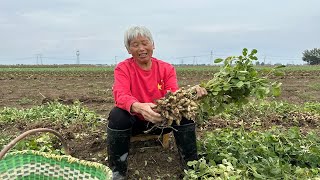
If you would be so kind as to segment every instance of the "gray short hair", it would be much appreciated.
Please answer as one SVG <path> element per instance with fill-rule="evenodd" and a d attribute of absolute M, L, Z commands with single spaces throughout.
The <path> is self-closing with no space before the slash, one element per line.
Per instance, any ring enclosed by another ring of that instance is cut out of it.
<path fill-rule="evenodd" d="M 129 28 L 128 28 L 124 35 L 124 43 L 127 50 L 129 50 L 130 43 L 133 39 L 138 37 L 139 35 L 145 37 L 153 44 L 154 44 L 154 42 L 150 30 L 143 26 L 133 26 Z"/>

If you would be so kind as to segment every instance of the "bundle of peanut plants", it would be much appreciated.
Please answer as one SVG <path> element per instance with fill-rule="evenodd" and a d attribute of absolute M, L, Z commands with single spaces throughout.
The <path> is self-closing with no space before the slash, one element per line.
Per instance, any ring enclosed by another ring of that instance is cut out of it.
<path fill-rule="evenodd" d="M 247 103 L 250 97 L 255 97 L 259 99 L 264 98 L 270 94 L 276 96 L 280 95 L 280 89 L 281 83 L 273 82 L 269 81 L 268 76 L 279 68 L 285 66 L 279 66 L 271 69 L 262 77 L 260 73 L 254 68 L 253 62 L 257 60 L 257 50 L 253 49 L 249 54 L 248 49 L 244 48 L 241 56 L 230 56 L 224 59 L 219 58 L 214 61 L 215 63 L 219 63 L 223 62 L 223 64 L 218 72 L 213 75 L 212 79 L 206 82 L 202 82 L 200 86 L 206 89 L 208 93 L 205 97 L 198 98 L 194 87 L 180 89 L 175 92 L 170 92 L 164 97 L 156 101 L 157 106 L 156 106 L 155 110 L 160 113 L 165 120 L 161 127 L 166 127 L 171 126 L 174 121 L 179 125 L 182 117 L 192 120 L 194 120 L 201 115 L 206 114 L 211 116 L 219 113 L 223 111 L 231 104 L 242 105 Z"/>

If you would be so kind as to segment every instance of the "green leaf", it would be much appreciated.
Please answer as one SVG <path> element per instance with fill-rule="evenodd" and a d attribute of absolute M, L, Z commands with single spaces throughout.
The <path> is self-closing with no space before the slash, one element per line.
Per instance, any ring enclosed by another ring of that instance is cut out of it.
<path fill-rule="evenodd" d="M 224 91 L 228 91 L 230 88 L 230 84 L 224 84 L 223 89 Z"/>
<path fill-rule="evenodd" d="M 295 172 L 295 174 L 299 175 L 303 175 L 304 171 L 302 168 L 298 167 L 297 168 Z"/>
<path fill-rule="evenodd" d="M 195 161 L 188 161 L 187 164 L 189 166 L 193 166 L 197 164 L 199 162 L 197 161 L 193 160 Z"/>
<path fill-rule="evenodd" d="M 272 73 L 276 76 L 283 76 L 285 73 L 281 71 L 274 71 L 274 73 Z"/>
<path fill-rule="evenodd" d="M 274 87 L 273 89 L 272 87 L 272 92 L 273 96 L 277 97 L 281 95 L 281 91 L 280 87 Z"/>
<path fill-rule="evenodd" d="M 249 74 L 249 72 L 247 71 L 238 71 L 239 74 Z"/>
<path fill-rule="evenodd" d="M 270 172 L 274 175 L 279 175 L 281 173 L 281 169 L 279 168 L 273 168 L 273 170 L 272 168 Z"/>
<path fill-rule="evenodd" d="M 261 99 L 264 98 L 269 90 L 266 89 L 268 88 L 263 87 L 259 87 L 256 92 L 256 95 L 259 96 L 257 97 Z"/>
<path fill-rule="evenodd" d="M 264 179 L 264 176 L 261 175 L 256 172 L 254 172 L 253 175 L 254 177 L 260 179 Z"/>
<path fill-rule="evenodd" d="M 247 88 L 251 89 L 251 82 L 249 81 L 243 83 L 245 84 Z"/>
<path fill-rule="evenodd" d="M 282 84 L 281 82 L 277 83 L 276 83 L 275 87 L 278 88 L 280 88 Z"/>
<path fill-rule="evenodd" d="M 221 59 L 223 58 L 218 58 L 214 60 L 214 63 L 219 63 L 225 60 Z"/>
<path fill-rule="evenodd" d="M 253 60 L 257 60 L 259 59 L 255 56 L 251 56 L 251 59 Z"/>
<path fill-rule="evenodd" d="M 246 48 L 244 48 L 242 54 L 244 55 L 242 56 L 247 56 L 248 49 Z"/>
<path fill-rule="evenodd" d="M 250 72 L 250 76 L 255 77 L 257 76 L 258 72 L 254 70 L 255 71 L 252 71 Z"/>
<path fill-rule="evenodd" d="M 213 91 L 217 91 L 217 92 L 221 91 L 221 89 L 218 85 L 217 87 L 213 89 Z"/>
<path fill-rule="evenodd" d="M 280 66 L 276 66 L 275 69 L 283 68 L 287 66 L 284 65 L 278 65 Z"/>
<path fill-rule="evenodd" d="M 212 95 L 216 96 L 214 95 L 218 95 L 219 92 L 217 91 L 213 91 L 212 94 Z"/>
<path fill-rule="evenodd" d="M 255 55 L 258 51 L 255 49 L 253 49 L 250 54 L 250 56 L 251 56 Z"/>
<path fill-rule="evenodd" d="M 244 81 L 246 79 L 245 76 L 238 76 L 239 80 Z"/>
<path fill-rule="evenodd" d="M 241 88 L 244 84 L 244 82 L 243 81 L 239 81 L 236 85 L 236 87 Z"/>
<path fill-rule="evenodd" d="M 231 81 L 229 81 L 233 84 L 236 84 L 240 81 L 237 79 L 231 79 Z"/>

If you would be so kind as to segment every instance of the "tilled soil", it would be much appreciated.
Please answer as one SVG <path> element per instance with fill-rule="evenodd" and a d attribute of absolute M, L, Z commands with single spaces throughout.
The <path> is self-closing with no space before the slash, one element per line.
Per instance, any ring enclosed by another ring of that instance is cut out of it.
<path fill-rule="evenodd" d="M 102 117 L 107 118 L 109 112 L 113 106 L 112 90 L 113 76 L 112 72 L 88 72 L 68 73 L 64 72 L 50 73 L 39 73 L 21 72 L 17 73 L 9 72 L 0 72 L 0 108 L 7 107 L 28 108 L 34 106 L 43 104 L 47 102 L 57 100 L 62 103 L 67 104 L 71 104 L 77 99 L 85 106 L 101 115 Z M 169 149 L 164 149 L 157 140 L 151 141 L 131 143 L 131 148 L 129 158 L 129 179 L 181 179 L 183 173 L 180 167 L 179 158 L 174 142 L 174 138 L 172 136 Z M 105 134 L 94 133 L 87 136 L 80 140 L 76 140 L 73 136 L 73 132 L 86 131 L 85 127 L 75 125 L 75 126 L 68 129 L 64 129 L 58 125 L 48 122 L 44 122 L 39 124 L 16 124 L 12 126 L 5 127 L 1 127 L 2 133 L 11 132 L 22 132 L 29 129 L 41 127 L 48 127 L 61 131 L 72 149 L 72 155 L 80 159 L 92 160 L 106 164 L 106 151 Z M 298 71 L 288 73 L 281 77 L 273 77 L 273 79 L 282 82 L 282 95 L 276 100 L 283 100 L 297 104 L 311 101 L 316 102 L 320 102 L 320 71 L 305 72 Z M 193 72 L 184 72 L 182 71 L 178 73 L 179 86 L 183 86 L 199 84 L 201 82 L 210 79 L 210 74 L 198 72 L 196 76 Z M 224 127 L 229 126 L 225 121 L 214 119 L 211 125 L 209 124 L 204 128 L 197 127 L 198 136 L 200 137 L 203 131 L 213 129 L 217 127 Z M 103 132 L 106 126 L 101 126 L 100 128 Z"/>

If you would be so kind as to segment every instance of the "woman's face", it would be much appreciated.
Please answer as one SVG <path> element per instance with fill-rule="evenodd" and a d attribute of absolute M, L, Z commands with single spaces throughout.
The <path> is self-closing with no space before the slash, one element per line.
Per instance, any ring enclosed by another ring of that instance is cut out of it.
<path fill-rule="evenodd" d="M 138 37 L 132 40 L 131 40 L 128 51 L 138 63 L 147 63 L 150 61 L 153 54 L 154 45 L 153 44 L 148 38 L 142 36 L 138 36 Z"/>

